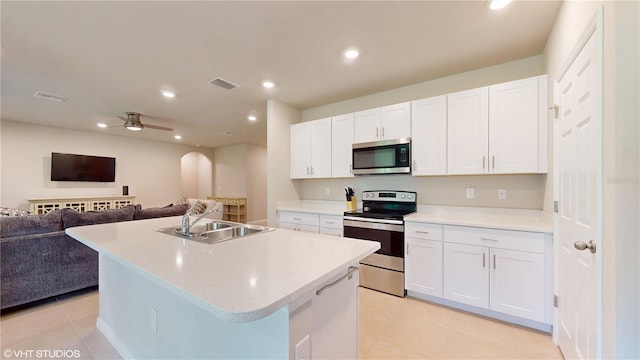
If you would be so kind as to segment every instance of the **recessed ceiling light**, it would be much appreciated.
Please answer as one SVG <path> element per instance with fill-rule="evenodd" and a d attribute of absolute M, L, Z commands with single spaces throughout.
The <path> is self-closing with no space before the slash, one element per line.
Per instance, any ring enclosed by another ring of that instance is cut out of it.
<path fill-rule="evenodd" d="M 107 124 L 103 123 L 98 123 L 97 126 L 101 128 L 106 128 L 108 127 Z"/>
<path fill-rule="evenodd" d="M 262 85 L 263 87 L 268 89 L 273 88 L 275 87 L 275 83 L 273 81 L 267 80 L 265 81 L 263 81 Z"/>
<path fill-rule="evenodd" d="M 356 48 L 349 48 L 345 50 L 343 54 L 346 59 L 351 60 L 356 59 L 359 55 L 360 53 L 358 49 Z"/>
<path fill-rule="evenodd" d="M 177 140 L 183 139 L 182 138 L 182 136 L 180 135 L 176 135 L 173 137 Z"/>
<path fill-rule="evenodd" d="M 222 133 L 225 135 L 229 136 L 233 136 L 234 134 L 234 133 L 228 130 L 226 130 Z"/>
<path fill-rule="evenodd" d="M 175 92 L 168 90 L 163 90 L 162 93 L 162 95 L 168 98 L 174 98 L 176 96 Z"/>
<path fill-rule="evenodd" d="M 494 10 L 498 10 L 503 8 L 507 6 L 513 0 L 491 0 L 489 5 L 490 9 Z"/>
<path fill-rule="evenodd" d="M 256 121 L 257 119 L 258 118 L 254 115 L 249 115 L 248 118 L 248 120 L 252 121 Z"/>

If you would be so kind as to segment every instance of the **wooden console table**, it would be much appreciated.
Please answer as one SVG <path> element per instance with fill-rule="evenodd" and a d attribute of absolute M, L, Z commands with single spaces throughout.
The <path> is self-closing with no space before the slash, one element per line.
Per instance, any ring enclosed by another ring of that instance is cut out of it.
<path fill-rule="evenodd" d="M 232 197 L 226 197 L 208 196 L 207 199 L 215 200 L 215 201 L 223 203 L 223 214 L 222 219 L 224 220 L 238 222 L 242 223 L 246 223 L 246 198 Z"/>
<path fill-rule="evenodd" d="M 117 209 L 133 204 L 136 196 L 95 196 L 93 197 L 79 197 L 57 198 L 34 198 L 28 199 L 32 214 L 45 214 L 54 210 L 65 208 L 70 208 L 79 212 L 94 211 L 98 211 L 110 209 Z"/>

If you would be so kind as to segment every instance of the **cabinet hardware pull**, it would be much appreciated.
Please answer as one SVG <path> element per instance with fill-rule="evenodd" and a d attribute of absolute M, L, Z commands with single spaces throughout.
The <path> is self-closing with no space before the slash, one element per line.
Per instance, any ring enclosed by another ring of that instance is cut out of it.
<path fill-rule="evenodd" d="M 295 217 L 294 216 L 293 220 L 300 221 L 303 219 Z"/>
<path fill-rule="evenodd" d="M 313 174 L 313 166 L 310 167 L 311 173 L 312 176 Z"/>
<path fill-rule="evenodd" d="M 484 241 L 492 241 L 496 242 L 499 241 L 499 240 L 488 238 L 481 237 L 480 239 Z"/>
<path fill-rule="evenodd" d="M 493 155 L 492 158 L 492 169 L 495 169 L 495 155 Z"/>
<path fill-rule="evenodd" d="M 483 268 L 487 267 L 486 266 L 486 260 L 485 262 L 486 255 L 487 254 L 483 253 Z"/>
<path fill-rule="evenodd" d="M 307 175 L 310 175 L 309 171 L 309 167 L 308 165 L 306 169 Z"/>
<path fill-rule="evenodd" d="M 381 137 L 384 138 L 384 128 L 382 125 L 381 130 Z"/>
<path fill-rule="evenodd" d="M 413 160 L 413 167 L 415 171 L 416 166 L 416 162 L 417 161 Z"/>
<path fill-rule="evenodd" d="M 482 165 L 483 163 L 483 169 L 485 169 L 485 156 L 483 156 Z"/>
<path fill-rule="evenodd" d="M 425 234 L 430 234 L 428 233 L 430 232 L 426 231 L 415 230 L 416 233 Z"/>
<path fill-rule="evenodd" d="M 331 221 L 325 221 L 325 223 L 330 224 L 335 224 L 335 222 Z"/>
<path fill-rule="evenodd" d="M 406 250 L 406 254 L 409 255 L 409 243 L 407 243 Z"/>
<path fill-rule="evenodd" d="M 493 268 L 495 271 L 496 267 L 496 256 L 494 253 L 493 258 Z"/>
<path fill-rule="evenodd" d="M 353 173 L 353 168 L 351 163 L 349 167 L 350 171 L 349 169 L 350 173 Z"/>
<path fill-rule="evenodd" d="M 350 279 L 353 277 L 352 273 L 359 270 L 359 268 L 355 266 L 349 266 L 348 271 L 345 275 L 331 283 L 324 286 L 320 289 L 316 291 L 316 295 L 320 295 L 323 291 L 330 288 L 334 286 L 345 279 L 346 278 Z"/>

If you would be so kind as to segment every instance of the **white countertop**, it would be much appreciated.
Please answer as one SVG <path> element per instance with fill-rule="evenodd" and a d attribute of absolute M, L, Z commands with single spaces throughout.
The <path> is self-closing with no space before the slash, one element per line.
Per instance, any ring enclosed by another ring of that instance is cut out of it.
<path fill-rule="evenodd" d="M 299 201 L 279 202 L 277 205 L 277 211 L 286 211 L 299 212 L 312 213 L 326 215 L 337 215 L 342 216 L 347 209 L 346 201 L 332 201 L 310 200 L 303 200 Z M 363 203 L 359 202 L 357 206 L 361 207 Z"/>
<path fill-rule="evenodd" d="M 318 287 L 351 265 L 379 249 L 379 243 L 367 241 L 280 229 L 216 244 L 206 244 L 153 231 L 162 227 L 179 226 L 181 217 L 162 218 L 69 228 L 66 233 L 104 255 L 109 256 L 128 266 L 133 270 L 166 287 L 178 295 L 210 311 L 220 318 L 235 322 L 253 321 L 266 316 Z"/>
<path fill-rule="evenodd" d="M 553 232 L 552 219 L 551 215 L 537 210 L 509 209 L 487 208 L 455 207 L 451 207 L 419 205 L 418 212 L 404 217 L 405 222 L 420 222 L 453 225 L 490 228 L 509 230 L 551 233 Z"/>
<path fill-rule="evenodd" d="M 420 222 L 453 225 L 491 228 L 508 230 L 553 233 L 553 224 L 552 215 L 538 210 L 495 208 L 465 207 L 428 205 L 418 205 L 418 212 L 405 217 L 405 221 L 412 222 Z M 288 211 L 335 215 L 343 215 L 347 205 L 343 202 L 312 200 L 277 203 L 277 211 Z M 361 201 L 358 205 L 362 207 Z"/>

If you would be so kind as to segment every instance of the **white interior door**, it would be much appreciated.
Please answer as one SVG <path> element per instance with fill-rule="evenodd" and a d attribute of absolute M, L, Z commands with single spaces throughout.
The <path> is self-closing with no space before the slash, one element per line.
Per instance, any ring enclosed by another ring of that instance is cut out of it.
<path fill-rule="evenodd" d="M 576 55 L 557 85 L 559 106 L 559 113 L 556 125 L 557 163 L 556 167 L 558 192 L 557 234 L 559 243 L 558 266 L 558 342 L 565 358 L 592 359 L 598 357 L 599 302 L 601 290 L 598 284 L 601 278 L 600 258 L 588 248 L 579 251 L 577 243 L 597 245 L 597 252 L 601 251 L 602 177 L 602 121 L 600 113 L 602 94 L 600 53 L 595 25 L 582 47 L 574 51 Z"/>

